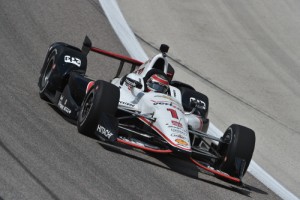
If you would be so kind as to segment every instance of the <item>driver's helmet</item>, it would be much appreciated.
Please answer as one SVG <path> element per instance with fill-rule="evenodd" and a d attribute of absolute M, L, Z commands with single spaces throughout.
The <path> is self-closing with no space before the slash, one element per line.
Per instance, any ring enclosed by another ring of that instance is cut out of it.
<path fill-rule="evenodd" d="M 154 74 L 148 79 L 146 83 L 148 91 L 152 91 L 162 93 L 167 93 L 167 92 L 169 88 L 169 83 L 168 81 L 163 75 L 159 74 Z"/>

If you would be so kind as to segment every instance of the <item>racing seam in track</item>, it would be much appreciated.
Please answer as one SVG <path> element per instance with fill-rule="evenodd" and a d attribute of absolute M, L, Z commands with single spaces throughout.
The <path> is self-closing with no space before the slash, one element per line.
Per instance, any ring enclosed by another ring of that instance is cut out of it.
<path fill-rule="evenodd" d="M 16 156 L 5 146 L 1 140 L 0 141 L 0 147 L 12 157 L 10 158 L 13 158 L 26 173 L 39 185 L 50 195 L 52 199 L 57 200 L 59 200 L 58 196 L 51 191 L 44 183 L 40 180 L 19 160 L 17 156 Z M 0 199 L 1 200 L 1 196 Z"/>

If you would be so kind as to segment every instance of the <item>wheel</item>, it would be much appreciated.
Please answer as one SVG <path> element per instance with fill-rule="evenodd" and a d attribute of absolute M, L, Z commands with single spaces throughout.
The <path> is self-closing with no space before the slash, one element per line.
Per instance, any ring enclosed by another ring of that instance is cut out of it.
<path fill-rule="evenodd" d="M 222 139 L 226 141 L 230 141 L 229 144 L 222 143 L 220 142 L 217 149 L 220 154 L 223 158 L 220 162 L 217 162 L 216 168 L 230 175 L 239 178 L 240 174 L 236 166 L 237 159 L 243 159 L 245 162 L 245 167 L 242 175 L 245 174 L 250 163 L 254 151 L 255 143 L 255 135 L 254 131 L 246 127 L 237 124 L 233 124 L 226 130 L 222 138 Z"/>
<path fill-rule="evenodd" d="M 78 114 L 77 127 L 79 132 L 86 135 L 92 135 L 96 130 L 100 115 L 99 113 L 103 112 L 112 116 L 114 116 L 117 110 L 120 94 L 119 88 L 107 82 L 98 80 L 94 84 L 90 90 L 85 97 L 82 103 L 81 108 Z"/>
<path fill-rule="evenodd" d="M 76 71 L 81 74 L 85 74 L 87 67 L 87 59 L 85 55 L 77 48 L 67 44 L 58 42 L 59 43 L 54 43 L 50 46 L 42 68 L 40 73 L 39 82 L 38 80 L 39 91 L 40 97 L 45 100 L 48 101 L 47 95 L 55 96 L 56 92 L 61 92 L 64 90 L 65 86 L 68 81 L 69 76 L 72 71 Z M 52 97 L 50 101 L 53 101 Z M 55 101 L 58 99 L 54 99 Z"/>
<path fill-rule="evenodd" d="M 53 70 L 54 65 L 55 67 L 55 58 L 56 52 L 54 51 L 52 51 L 46 59 L 40 75 L 38 84 L 39 88 L 39 92 L 40 98 L 46 101 L 50 101 L 49 100 L 45 94 L 46 93 L 51 89 L 51 77 Z"/>

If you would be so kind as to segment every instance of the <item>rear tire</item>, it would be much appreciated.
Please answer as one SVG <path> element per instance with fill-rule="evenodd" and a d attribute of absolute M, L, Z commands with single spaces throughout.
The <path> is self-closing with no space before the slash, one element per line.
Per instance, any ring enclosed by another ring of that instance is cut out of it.
<path fill-rule="evenodd" d="M 86 135 L 92 135 L 96 130 L 100 115 L 99 113 L 103 112 L 109 115 L 114 116 L 117 110 L 120 94 L 119 88 L 109 83 L 104 81 L 98 80 L 94 84 L 90 90 L 86 95 L 82 103 L 80 111 L 78 113 L 77 127 L 79 132 Z"/>
<path fill-rule="evenodd" d="M 53 65 L 54 67 L 56 63 L 55 60 L 56 52 L 54 51 L 53 50 L 45 60 L 44 65 L 41 71 L 38 84 L 39 88 L 39 92 L 40 98 L 46 101 L 49 101 L 48 96 L 47 98 L 46 94 L 51 88 L 51 79 L 53 71 Z"/>
<path fill-rule="evenodd" d="M 53 104 L 54 103 L 59 100 L 53 98 L 57 92 L 63 92 L 64 89 L 68 81 L 69 76 L 72 71 L 75 71 L 81 74 L 85 74 L 87 66 L 87 60 L 86 55 L 82 53 L 80 49 L 64 43 L 58 42 L 52 44 L 49 48 L 42 68 L 40 72 L 40 75 L 38 83 L 39 89 L 40 98 L 47 101 L 51 100 Z M 47 95 L 49 98 L 48 100 Z"/>
<path fill-rule="evenodd" d="M 235 177 L 239 177 L 239 172 L 236 168 L 236 164 L 235 163 L 237 158 L 245 160 L 245 166 L 242 176 L 246 173 L 248 167 L 251 161 L 254 150 L 255 144 L 255 135 L 254 131 L 246 127 L 237 124 L 233 124 L 226 130 L 222 138 L 222 139 L 227 140 L 231 140 L 230 144 L 219 143 L 218 148 L 218 152 L 223 156 L 223 160 L 217 163 L 215 168 L 219 169 L 224 172 L 230 175 Z"/>

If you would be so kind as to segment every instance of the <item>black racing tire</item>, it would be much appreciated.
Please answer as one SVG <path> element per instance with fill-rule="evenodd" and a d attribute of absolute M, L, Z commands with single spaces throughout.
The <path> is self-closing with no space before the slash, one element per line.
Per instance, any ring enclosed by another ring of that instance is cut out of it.
<path fill-rule="evenodd" d="M 245 160 L 245 167 L 242 176 L 244 176 L 251 161 L 255 146 L 255 133 L 253 130 L 243 126 L 235 124 L 233 124 L 226 130 L 222 138 L 222 139 L 227 140 L 232 140 L 229 144 L 222 143 L 220 142 L 218 146 L 218 151 L 223 157 L 222 161 L 217 162 L 216 168 L 232 176 L 239 178 L 239 173 L 236 167 L 236 158 L 239 158 Z"/>
<path fill-rule="evenodd" d="M 52 44 L 49 48 L 42 68 L 40 72 L 40 75 L 38 83 L 40 97 L 44 100 L 50 100 L 46 97 L 49 96 L 52 102 L 57 100 L 50 97 L 55 97 L 56 92 L 63 92 L 64 89 L 68 81 L 69 76 L 72 71 L 76 71 L 81 74 L 85 74 L 87 66 L 87 60 L 86 55 L 82 53 L 80 49 L 64 43 L 58 42 Z M 77 63 L 78 60 L 81 63 Z"/>
<path fill-rule="evenodd" d="M 86 95 L 83 101 L 79 112 L 78 113 L 77 127 L 79 132 L 83 134 L 92 136 L 96 130 L 99 119 L 99 113 L 103 112 L 109 115 L 114 116 L 117 110 L 118 105 L 120 96 L 120 91 L 118 87 L 112 84 L 105 81 L 97 80 L 94 84 L 90 90 Z"/>
<path fill-rule="evenodd" d="M 48 96 L 47 98 L 46 94 L 51 88 L 52 82 L 51 84 L 52 79 L 53 67 L 56 63 L 56 51 L 50 51 L 45 60 L 44 65 L 40 73 L 39 82 L 38 80 L 39 92 L 40 98 L 46 101 L 49 101 Z"/>

